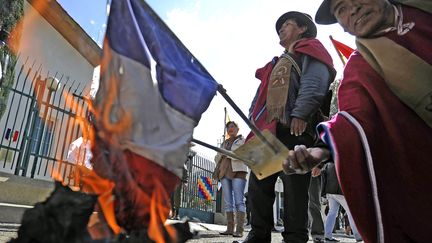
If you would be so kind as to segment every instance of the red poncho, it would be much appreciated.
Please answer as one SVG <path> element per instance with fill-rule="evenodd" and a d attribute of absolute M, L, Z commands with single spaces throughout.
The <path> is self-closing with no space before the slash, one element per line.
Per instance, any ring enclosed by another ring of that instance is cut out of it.
<path fill-rule="evenodd" d="M 341 111 L 346 111 L 356 118 L 365 131 L 369 144 L 376 178 L 378 195 L 383 225 L 385 242 L 431 242 L 430 237 L 432 230 L 432 176 L 429 171 L 432 167 L 432 129 L 393 94 L 384 81 L 371 67 L 357 51 L 349 60 L 344 72 L 344 78 L 339 89 L 338 95 L 339 107 Z M 322 134 L 332 149 L 337 168 L 340 183 L 357 227 L 365 242 L 377 242 L 377 223 L 373 200 L 370 180 L 367 168 L 365 153 L 361 143 L 359 134 L 354 126 L 349 123 L 346 118 L 339 114 L 319 128 Z M 432 60 L 432 27 L 430 23 L 431 15 L 422 11 L 408 7 L 403 7 L 404 22 L 415 22 L 414 28 L 405 35 L 399 36 L 394 31 L 385 35 L 431 64 Z"/>
<path fill-rule="evenodd" d="M 257 69 L 256 73 L 255 75 L 257 79 L 261 80 L 257 99 L 253 107 L 252 114 L 252 119 L 259 130 L 269 129 L 274 135 L 276 132 L 276 120 L 269 123 L 266 122 L 267 114 L 266 110 L 262 111 L 262 109 L 266 103 L 268 87 L 268 82 L 275 63 L 271 61 L 261 68 Z M 328 52 L 319 40 L 314 38 L 310 39 L 305 39 L 300 41 L 296 43 L 293 49 L 295 54 L 299 54 L 308 55 L 320 61 L 329 67 L 332 72 L 335 72 L 333 65 L 332 59 Z M 247 136 L 247 140 L 254 136 L 252 132 Z M 259 115 L 260 115 L 258 119 L 254 119 Z M 263 112 L 262 115 L 258 113 Z"/>

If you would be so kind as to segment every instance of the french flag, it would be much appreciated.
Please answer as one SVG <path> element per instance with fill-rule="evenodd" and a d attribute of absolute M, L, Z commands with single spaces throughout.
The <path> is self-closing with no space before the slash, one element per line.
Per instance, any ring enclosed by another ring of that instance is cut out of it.
<path fill-rule="evenodd" d="M 218 84 L 193 55 L 187 49 L 148 5 L 143 0 L 113 0 L 111 6 L 103 50 L 104 50 L 101 72 L 101 83 L 95 101 L 96 107 L 102 108 L 103 104 L 113 91 L 111 87 L 117 87 L 114 103 L 109 115 L 111 121 L 121 120 L 124 114 L 130 114 L 132 122 L 131 129 L 124 131 L 120 136 L 120 144 L 122 148 L 144 157 L 164 167 L 181 178 L 183 165 L 186 160 L 194 127 L 198 124 L 202 113 L 207 109 L 217 90 Z M 154 61 L 156 81 L 152 77 L 152 66 L 151 57 Z"/>
<path fill-rule="evenodd" d="M 112 0 L 103 49 L 100 86 L 94 101 L 97 134 L 94 146 L 94 170 L 115 183 L 113 191 L 114 196 L 115 218 L 120 226 L 129 231 L 148 227 L 149 236 L 156 241 L 162 233 L 157 234 L 169 211 L 169 195 L 179 183 L 187 157 L 193 132 L 199 121 L 203 112 L 207 109 L 217 90 L 218 84 L 192 54 L 186 48 L 147 4 L 141 0 Z M 109 209 L 104 211 L 106 215 L 113 211 Z"/>

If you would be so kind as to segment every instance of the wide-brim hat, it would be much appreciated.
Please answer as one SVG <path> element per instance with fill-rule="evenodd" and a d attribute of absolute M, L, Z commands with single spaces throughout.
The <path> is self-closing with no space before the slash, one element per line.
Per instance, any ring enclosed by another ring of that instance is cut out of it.
<path fill-rule="evenodd" d="M 300 21 L 306 24 L 307 28 L 307 32 L 302 36 L 307 37 L 316 37 L 317 33 L 317 28 L 314 22 L 313 21 L 311 16 L 305 13 L 295 11 L 291 11 L 286 13 L 285 13 L 281 16 L 279 18 L 276 23 L 276 32 L 279 33 L 279 31 L 283 24 L 289 19 L 299 20 Z"/>
<path fill-rule="evenodd" d="M 337 21 L 335 17 L 331 12 L 330 10 L 331 0 L 324 0 L 318 9 L 315 16 L 315 21 L 316 23 L 325 25 L 337 23 Z"/>

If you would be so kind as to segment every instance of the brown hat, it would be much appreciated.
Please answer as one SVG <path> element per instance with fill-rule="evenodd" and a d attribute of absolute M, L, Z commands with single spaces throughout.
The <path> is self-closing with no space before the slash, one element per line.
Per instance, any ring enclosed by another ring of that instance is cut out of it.
<path fill-rule="evenodd" d="M 289 19 L 293 19 L 299 24 L 302 26 L 304 25 L 307 26 L 307 31 L 302 36 L 308 38 L 312 37 L 316 37 L 317 33 L 317 28 L 310 15 L 303 13 L 295 11 L 290 11 L 280 16 L 276 23 L 276 30 L 278 34 L 280 32 L 279 31 L 283 24 Z"/>
<path fill-rule="evenodd" d="M 325 25 L 337 23 L 337 21 L 335 17 L 331 12 L 330 10 L 331 0 L 324 0 L 320 6 L 315 16 L 315 19 L 316 23 Z"/>

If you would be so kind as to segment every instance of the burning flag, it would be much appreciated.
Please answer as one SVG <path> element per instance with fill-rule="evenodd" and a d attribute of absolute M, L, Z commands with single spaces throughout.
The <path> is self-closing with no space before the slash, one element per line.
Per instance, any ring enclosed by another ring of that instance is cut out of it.
<path fill-rule="evenodd" d="M 104 42 L 100 86 L 94 104 L 96 120 L 96 140 L 93 144 L 94 158 L 94 170 L 101 176 L 114 182 L 115 216 L 119 225 L 127 231 L 139 230 L 148 227 L 148 234 L 155 242 L 163 242 L 162 228 L 169 211 L 169 201 L 168 196 L 175 188 L 182 174 L 183 165 L 186 160 L 194 127 L 198 124 L 202 114 L 208 107 L 217 89 L 217 83 L 147 4 L 141 0 L 112 0 L 106 34 Z M 152 63 L 154 59 L 156 66 L 154 70 Z"/>

